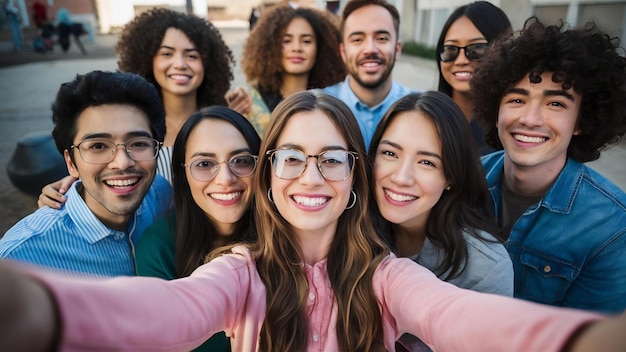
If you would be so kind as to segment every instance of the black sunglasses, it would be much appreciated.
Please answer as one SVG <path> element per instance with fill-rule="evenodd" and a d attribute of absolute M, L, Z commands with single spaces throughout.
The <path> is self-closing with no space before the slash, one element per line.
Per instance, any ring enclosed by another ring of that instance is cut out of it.
<path fill-rule="evenodd" d="M 456 60 L 459 54 L 461 49 L 463 49 L 468 60 L 476 60 L 482 57 L 489 45 L 488 43 L 478 43 L 474 44 L 468 45 L 464 47 L 460 47 L 452 45 L 444 45 L 440 54 L 440 60 L 443 62 L 450 62 Z"/>

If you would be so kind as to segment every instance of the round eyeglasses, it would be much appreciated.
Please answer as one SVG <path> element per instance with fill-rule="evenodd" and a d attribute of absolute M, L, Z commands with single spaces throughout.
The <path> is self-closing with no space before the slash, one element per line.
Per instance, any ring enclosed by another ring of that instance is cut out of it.
<path fill-rule="evenodd" d="M 206 182 L 215 178 L 218 173 L 220 165 L 226 163 L 233 174 L 239 177 L 246 177 L 251 175 L 255 171 L 257 162 L 257 156 L 249 155 L 236 155 L 227 161 L 219 162 L 216 160 L 207 158 L 197 159 L 192 161 L 188 164 L 182 164 L 183 167 L 189 167 L 191 175 L 194 179 L 200 182 Z"/>
<path fill-rule="evenodd" d="M 483 56 L 489 45 L 488 43 L 476 43 L 462 47 L 451 45 L 444 45 L 440 54 L 440 60 L 443 62 L 450 62 L 456 60 L 459 54 L 461 49 L 463 49 L 468 60 L 477 60 Z"/>
<path fill-rule="evenodd" d="M 138 137 L 130 139 L 125 143 L 121 143 L 117 144 L 110 140 L 96 139 L 85 140 L 77 144 L 71 145 L 69 149 L 78 149 L 80 155 L 84 162 L 91 164 L 104 164 L 113 161 L 117 152 L 119 146 L 123 146 L 125 151 L 132 160 L 137 161 L 147 161 L 156 158 L 161 147 L 162 143 L 149 137 Z"/>
<path fill-rule="evenodd" d="M 347 179 L 352 173 L 356 159 L 358 159 L 358 155 L 356 152 L 341 150 L 326 150 L 317 155 L 308 155 L 299 150 L 289 149 L 277 149 L 268 151 L 267 154 L 273 168 L 275 174 L 278 178 L 290 180 L 299 177 L 304 171 L 307 165 L 308 158 L 312 157 L 317 159 L 317 166 L 320 173 L 326 180 L 333 181 L 342 181 Z"/>

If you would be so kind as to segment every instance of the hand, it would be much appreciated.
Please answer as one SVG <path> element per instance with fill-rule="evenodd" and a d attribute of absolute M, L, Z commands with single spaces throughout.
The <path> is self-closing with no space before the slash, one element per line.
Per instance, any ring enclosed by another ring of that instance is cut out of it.
<path fill-rule="evenodd" d="M 59 332 L 58 325 L 58 318 L 53 299 L 45 287 L 38 281 L 30 277 L 18 267 L 6 260 L 0 260 L 0 346 L 2 350 L 11 351 L 15 350 L 26 351 L 52 351 Z"/>
<path fill-rule="evenodd" d="M 47 185 L 42 188 L 42 192 L 39 197 L 37 203 L 39 208 L 46 206 L 56 209 L 60 209 L 67 199 L 64 195 L 72 184 L 76 179 L 71 176 L 67 176 L 62 179 L 53 183 Z"/>
<path fill-rule="evenodd" d="M 233 90 L 229 91 L 225 96 L 229 108 L 234 110 L 243 115 L 249 114 L 252 106 L 252 100 L 250 96 L 247 92 L 243 87 L 238 87 Z"/>

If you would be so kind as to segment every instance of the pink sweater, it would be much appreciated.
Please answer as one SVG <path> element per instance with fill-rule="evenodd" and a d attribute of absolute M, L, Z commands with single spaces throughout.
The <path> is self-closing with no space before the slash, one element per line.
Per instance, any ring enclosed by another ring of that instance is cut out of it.
<path fill-rule="evenodd" d="M 69 279 L 41 277 L 58 301 L 62 322 L 61 349 L 65 351 L 105 350 L 154 351 L 187 351 L 203 342 L 216 331 L 224 330 L 231 338 L 233 351 L 253 351 L 257 349 L 259 335 L 266 308 L 265 289 L 248 250 L 244 247 L 236 247 L 236 254 L 223 256 L 197 269 L 190 277 L 171 281 L 142 277 L 122 277 L 95 283 Z M 442 282 L 428 270 L 407 259 L 400 259 L 390 256 L 383 261 L 373 278 L 373 286 L 378 297 L 383 319 L 385 346 L 393 352 L 396 339 L 405 331 L 414 334 L 438 351 L 558 351 L 573 331 L 585 323 L 602 318 L 593 313 L 555 308 L 496 295 L 480 294 Z M 309 328 L 308 351 L 337 351 L 336 321 L 337 311 L 326 269 L 326 259 L 314 265 L 305 267 L 309 285 Z"/>

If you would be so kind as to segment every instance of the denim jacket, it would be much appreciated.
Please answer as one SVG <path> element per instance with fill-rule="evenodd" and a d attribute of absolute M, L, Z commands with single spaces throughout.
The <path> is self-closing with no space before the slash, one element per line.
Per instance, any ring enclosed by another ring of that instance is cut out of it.
<path fill-rule="evenodd" d="M 541 200 L 527 209 L 515 223 L 506 245 L 514 265 L 514 297 L 551 305 L 572 307 L 609 313 L 622 313 L 626 307 L 626 194 L 615 185 L 592 169 L 569 158 L 559 176 Z M 497 219 L 500 215 L 501 199 L 500 186 L 503 174 L 504 152 L 500 151 L 482 157 L 491 198 L 493 210 Z"/>

